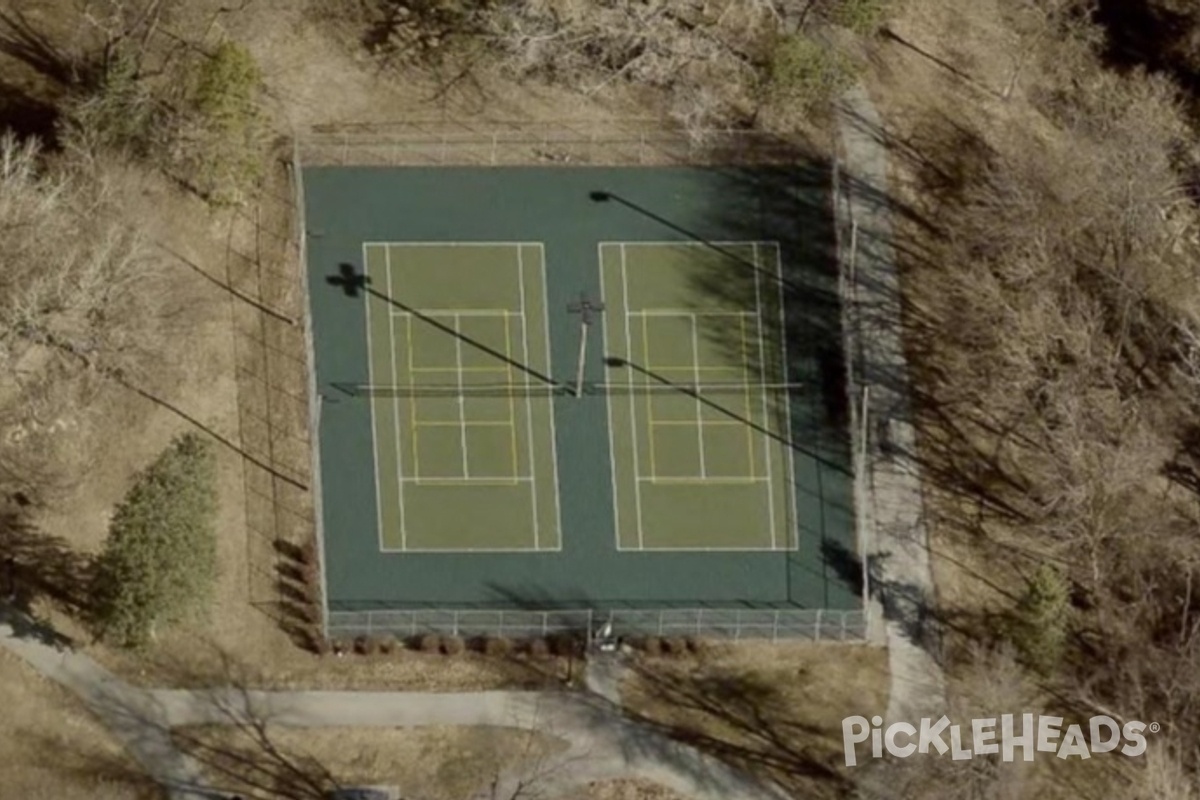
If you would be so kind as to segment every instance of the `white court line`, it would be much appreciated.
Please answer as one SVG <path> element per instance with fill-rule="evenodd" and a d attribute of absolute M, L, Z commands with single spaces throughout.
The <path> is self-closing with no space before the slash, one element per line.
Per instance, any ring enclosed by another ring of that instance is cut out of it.
<path fill-rule="evenodd" d="M 742 410 L 746 418 L 752 420 L 753 416 L 751 394 L 749 386 L 750 372 L 750 359 L 749 344 L 746 339 L 746 328 L 745 321 L 743 318 L 739 324 L 739 331 L 742 366 L 742 381 L 747 387 L 744 393 Z M 753 431 L 750 426 L 744 425 L 748 448 L 747 455 L 747 468 L 754 475 L 754 448 Z"/>
<path fill-rule="evenodd" d="M 382 505 L 382 498 L 380 488 L 379 459 L 379 421 L 376 416 L 375 405 L 371 403 L 373 456 L 374 462 L 374 472 L 377 506 L 377 535 L 380 547 L 383 548 Z M 369 294 L 366 301 L 365 319 L 368 360 L 368 379 L 374 384 L 374 373 L 371 329 L 372 305 Z M 367 245 L 363 244 L 361 248 L 362 252 L 363 274 L 369 277 L 369 261 Z M 393 373 L 390 380 L 396 381 Z"/>
<path fill-rule="evenodd" d="M 402 549 L 406 546 L 407 537 L 405 511 L 405 503 L 403 493 L 402 447 L 400 419 L 400 397 L 395 397 L 392 402 L 395 427 L 395 446 L 397 477 L 397 485 Z M 397 343 L 394 318 L 389 317 L 389 345 L 391 353 L 392 374 L 393 382 L 398 380 L 396 360 Z M 389 297 L 394 297 L 393 290 L 392 268 L 390 256 L 390 247 L 385 246 L 385 267 L 387 275 L 386 284 Z M 416 461 L 415 454 L 416 442 L 416 430 L 414 426 L 413 431 L 414 465 Z M 411 362 L 411 336 L 407 340 Z"/>
<path fill-rule="evenodd" d="M 696 421 L 699 452 L 700 476 L 703 480 L 707 475 L 703 428 L 703 403 L 698 395 L 696 401 Z M 697 387 L 701 386 L 701 379 L 699 365 L 698 326 L 695 315 L 691 315 L 691 338 L 695 384 Z"/>
<path fill-rule="evenodd" d="M 526 303 L 525 295 L 524 264 L 522 249 L 518 244 L 517 253 L 518 282 L 520 305 L 522 356 L 522 363 L 528 365 L 529 361 L 529 353 L 527 333 L 528 326 L 525 315 Z M 527 428 L 526 432 L 527 446 L 530 461 L 528 466 L 531 473 L 536 470 L 535 461 L 535 450 L 533 441 L 532 405 L 531 398 L 525 398 Z M 531 506 L 533 519 L 534 545 L 535 550 L 540 550 L 539 509 L 537 502 L 537 491 L 536 482 L 531 482 Z M 510 371 L 512 365 L 506 365 Z"/>
<path fill-rule="evenodd" d="M 510 247 L 522 245 L 531 246 L 542 246 L 542 242 L 533 241 L 403 241 L 369 241 L 363 243 L 370 245 L 390 245 L 400 247 L 493 247 L 499 246 Z"/>
<path fill-rule="evenodd" d="M 640 482 L 635 479 L 641 477 L 636 415 L 636 405 L 633 392 L 630 396 L 631 430 L 633 442 L 635 502 L 637 517 L 638 543 L 640 549 L 644 549 L 644 539 Z M 625 313 L 626 357 L 632 356 L 632 338 L 628 311 L 630 307 L 627 274 L 627 265 L 625 245 L 620 244 L 623 303 Z"/>
<path fill-rule="evenodd" d="M 644 477 L 637 479 L 641 482 L 653 484 L 703 484 L 709 485 L 716 484 L 742 484 L 765 483 L 768 479 L 760 477 L 743 477 L 735 476 L 713 477 L 685 476 L 658 476 L 654 477 Z"/>
<path fill-rule="evenodd" d="M 788 537 L 795 536 L 795 542 L 785 540 L 784 550 L 798 550 L 800 545 L 797 526 L 798 520 L 795 480 L 795 449 L 789 445 L 785 449 L 788 485 L 787 489 L 789 498 L 788 507 L 792 513 L 785 532 Z M 783 363 L 782 382 L 787 384 L 789 377 L 789 368 L 787 346 L 786 315 L 785 300 L 783 292 L 782 258 L 781 249 L 777 242 L 766 246 L 773 246 L 775 253 L 775 266 L 778 277 L 776 282 L 780 328 L 780 337 Z M 791 398 L 785 393 L 786 425 L 786 441 L 791 442 L 792 433 Z"/>
<path fill-rule="evenodd" d="M 384 547 L 380 525 L 380 553 L 468 553 L 562 552 L 561 527 L 561 509 L 558 497 L 558 487 L 555 419 L 551 412 L 550 425 L 552 455 L 554 468 L 556 516 L 560 532 L 559 543 L 553 548 L 542 548 L 535 533 L 535 547 L 526 546 L 505 548 L 408 548 L 406 522 L 404 514 L 404 502 L 400 503 L 402 531 L 402 543 L 400 548 Z M 455 331 L 461 332 L 461 317 L 522 318 L 523 336 L 528 336 L 528 322 L 525 318 L 524 293 L 522 288 L 522 309 L 518 313 L 507 309 L 448 309 L 422 310 L 420 314 L 389 309 L 389 324 L 392 342 L 393 379 L 396 380 L 396 337 L 394 331 L 394 318 L 405 318 L 410 327 L 413 319 L 421 316 L 454 317 Z M 367 246 L 383 246 L 388 263 L 388 292 L 393 293 L 390 263 L 390 246 L 405 247 L 416 246 L 493 247 L 518 248 L 518 260 L 523 258 L 521 247 L 536 247 L 542 255 L 541 275 L 543 291 L 546 285 L 544 247 L 543 242 L 363 242 L 364 260 Z M 398 475 L 398 484 L 421 483 L 430 486 L 476 484 L 487 485 L 525 483 L 537 485 L 533 475 L 496 478 L 473 476 L 461 478 L 423 478 Z M 397 432 L 396 440 L 398 469 L 400 469 L 399 398 L 395 398 L 393 403 Z M 508 373 L 509 369 L 493 368 L 470 368 L 461 367 L 456 369 L 461 387 L 463 373 L 470 371 Z M 543 323 L 547 360 L 550 354 L 548 314 L 543 314 Z M 460 429 L 466 424 L 460 396 Z M 461 366 L 461 339 L 457 339 L 457 356 Z M 413 367 L 411 371 L 435 371 L 441 368 L 421 368 Z M 527 433 L 532 453 L 532 428 Z M 466 439 L 464 431 L 461 445 L 466 449 Z M 529 343 L 526 337 L 524 344 L 527 353 Z M 377 487 L 377 503 L 382 499 Z M 527 399 L 527 409 L 531 415 L 531 406 Z M 464 473 L 470 463 L 464 461 Z M 523 264 L 519 277 L 524 278 Z M 539 522 L 535 510 L 535 525 Z M 378 485 L 379 475 L 377 467 L 376 479 Z M 531 462 L 530 470 L 536 466 Z M 370 333 L 368 319 L 368 338 Z"/>
<path fill-rule="evenodd" d="M 757 321 L 759 360 L 762 369 L 766 369 L 765 351 L 763 323 L 763 310 L 760 286 L 759 253 L 758 244 L 753 244 L 753 258 L 756 269 L 754 279 L 756 305 L 758 309 L 758 317 Z M 766 471 L 768 495 L 769 523 L 772 543 L 771 550 L 777 549 L 777 542 L 774 497 L 774 492 L 771 450 L 772 442 L 764 436 L 763 447 L 766 458 Z M 770 426 L 770 419 L 767 402 L 767 392 L 763 391 L 761 403 L 764 426 Z"/>
<path fill-rule="evenodd" d="M 457 374 L 458 388 L 460 393 L 458 397 L 460 432 L 460 446 L 464 478 L 470 478 L 466 436 L 465 405 L 465 397 L 462 393 L 463 389 L 462 352 L 462 338 L 455 337 L 456 350 Z M 462 334 L 457 313 L 454 318 L 454 326 L 456 333 Z"/>
<path fill-rule="evenodd" d="M 488 309 L 470 308 L 466 309 L 454 308 L 420 309 L 416 312 L 391 308 L 388 312 L 394 317 L 410 317 L 414 316 L 429 317 L 453 317 L 457 316 L 470 317 L 491 317 L 498 318 L 519 316 L 519 312 L 505 309 Z"/>
<path fill-rule="evenodd" d="M 422 421 L 415 424 L 414 428 L 425 427 L 458 427 L 462 423 L 451 421 L 435 421 Z M 487 421 L 473 421 L 468 424 L 472 427 L 512 427 L 512 423 L 508 421 L 502 421 L 491 420 Z"/>
<path fill-rule="evenodd" d="M 425 367 L 411 366 L 410 371 L 414 372 L 453 373 L 457 372 L 480 373 L 486 373 L 509 374 L 509 369 L 498 367 L 463 367 L 461 370 L 456 367 Z"/>
<path fill-rule="evenodd" d="M 650 246 L 671 246 L 706 247 L 710 249 L 714 246 L 725 247 L 760 245 L 778 245 L 777 240 L 708 240 L 704 241 L 688 240 L 606 240 L 599 243 L 603 245 L 626 245 L 631 247 Z"/>
<path fill-rule="evenodd" d="M 768 552 L 777 552 L 774 548 L 766 547 L 670 547 L 653 545 L 645 548 L 641 548 L 640 552 L 657 552 L 682 553 L 686 552 L 709 553 L 745 553 Z M 632 548 L 622 548 L 627 552 L 639 552 L 639 550 Z"/>
<path fill-rule="evenodd" d="M 517 418 L 516 399 L 513 393 L 509 393 L 508 400 L 508 408 L 509 416 L 506 422 L 509 435 L 507 441 L 510 450 L 512 474 L 517 476 L 520 472 L 519 457 L 518 455 L 519 449 L 517 438 Z M 504 320 L 504 350 L 507 359 L 512 360 L 514 351 L 512 344 L 512 325 L 508 317 Z M 511 369 L 512 365 L 507 360 L 505 364 L 506 371 L 505 378 L 512 383 Z M 518 250 L 518 261 L 520 256 Z"/>
<path fill-rule="evenodd" d="M 557 463 L 557 446 L 555 408 L 552 400 L 549 405 L 553 483 L 554 487 L 555 519 L 557 527 L 558 545 L 553 551 L 561 551 L 563 546 L 563 534 Z M 549 327 L 549 300 L 546 274 L 547 266 L 544 245 L 539 242 L 534 244 L 540 252 L 540 272 L 543 301 L 543 331 L 546 361 L 544 367 L 547 374 L 553 374 Z M 531 471 L 536 468 L 531 464 Z"/>
<path fill-rule="evenodd" d="M 657 476 L 657 456 L 654 426 L 655 420 L 653 408 L 654 396 L 648 391 L 645 396 L 646 421 L 648 426 L 647 443 L 648 447 L 649 473 L 651 477 Z M 640 362 L 646 370 L 669 371 L 652 364 L 649 343 L 650 336 L 647 318 L 643 317 L 641 321 L 641 335 L 643 347 L 641 353 L 633 355 L 640 357 Z M 632 351 L 632 341 L 629 347 Z"/>
<path fill-rule="evenodd" d="M 452 476 L 436 476 L 430 477 L 404 478 L 405 482 L 420 484 L 424 483 L 437 484 L 447 484 L 452 483 L 458 485 L 479 482 L 490 482 L 501 481 L 509 483 L 519 483 L 528 482 L 534 479 L 532 475 L 519 475 L 517 476 L 473 476 L 469 478 L 463 478 Z"/>
<path fill-rule="evenodd" d="M 605 399 L 608 422 L 608 436 L 610 448 L 610 476 L 612 487 L 612 502 L 614 518 L 614 530 L 616 549 L 621 551 L 620 532 L 620 518 L 617 476 L 617 456 L 615 448 L 613 409 L 613 395 L 609 394 Z M 606 271 L 603 244 L 597 244 L 597 253 L 601 304 L 607 307 L 608 303 L 606 295 Z M 605 354 L 611 354 L 609 317 L 602 317 L 601 322 L 603 326 Z M 623 356 L 627 357 L 631 355 L 627 351 Z"/>
<path fill-rule="evenodd" d="M 428 477 L 405 481 L 422 486 L 513 486 L 523 483 L 530 482 L 530 480 L 505 476 L 477 476 L 469 478 L 443 477 Z"/>
<path fill-rule="evenodd" d="M 663 307 L 629 312 L 630 316 L 639 317 L 656 317 L 661 316 L 666 317 L 679 316 L 702 317 L 748 317 L 755 316 L 756 312 L 750 311 L 696 311 L 685 309 L 676 309 Z"/>
<path fill-rule="evenodd" d="M 561 552 L 561 547 L 544 549 L 540 551 L 534 549 L 530 546 L 522 547 L 498 548 L 410 548 L 405 550 L 391 549 L 382 549 L 382 554 L 397 554 L 401 553 L 416 554 L 509 554 L 520 553 L 524 554 Z"/>

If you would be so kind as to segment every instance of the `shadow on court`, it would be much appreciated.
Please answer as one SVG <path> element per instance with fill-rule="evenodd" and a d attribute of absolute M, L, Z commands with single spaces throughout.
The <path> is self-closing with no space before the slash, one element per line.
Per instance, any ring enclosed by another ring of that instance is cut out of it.
<path fill-rule="evenodd" d="M 337 274 L 326 277 L 326 283 L 341 288 L 347 298 L 357 298 L 363 295 L 373 296 L 412 316 L 435 329 L 528 375 L 547 387 L 559 387 L 558 382 L 550 376 L 537 370 L 525 363 L 518 361 L 471 336 L 462 332 L 430 315 L 370 286 L 371 279 L 348 262 L 339 263 Z M 334 382 L 333 387 L 346 394 L 352 395 L 356 394 L 353 388 Z"/>
<path fill-rule="evenodd" d="M 819 402 L 821 418 L 794 418 L 788 438 L 809 448 L 848 428 L 849 416 L 836 247 L 829 193 L 829 167 L 819 163 L 810 166 L 777 168 L 731 167 L 719 171 L 719 189 L 715 192 L 706 229 L 724 232 L 721 238 L 735 242 L 778 242 L 783 256 L 781 264 L 753 260 L 723 242 L 714 242 L 691 226 L 677 222 L 635 197 L 600 189 L 590 192 L 592 201 L 619 204 L 631 213 L 662 226 L 665 238 L 681 238 L 703 245 L 719 258 L 705 260 L 690 278 L 695 310 L 717 306 L 767 310 L 773 308 L 768 293 L 778 296 L 787 311 L 784 322 L 774 313 L 763 313 L 764 359 L 748 352 L 733 326 L 707 326 L 702 333 L 723 352 L 729 364 L 748 364 L 757 381 L 773 385 L 799 384 L 785 390 L 789 404 Z M 835 452 L 847 442 L 845 438 L 832 444 Z M 786 352 L 786 364 L 776 355 Z"/>

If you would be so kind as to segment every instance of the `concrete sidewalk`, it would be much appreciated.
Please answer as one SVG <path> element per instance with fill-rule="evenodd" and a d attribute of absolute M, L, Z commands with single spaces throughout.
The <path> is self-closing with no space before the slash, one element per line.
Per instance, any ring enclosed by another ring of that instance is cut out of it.
<path fill-rule="evenodd" d="M 885 128 L 865 88 L 858 84 L 844 95 L 837 116 L 841 146 L 838 194 L 834 200 L 848 308 L 848 356 L 857 360 L 851 392 L 855 402 L 860 403 L 864 387 L 868 390 L 866 459 L 860 512 L 864 517 L 872 598 L 871 619 L 882 623 L 871 633 L 888 645 L 891 689 L 885 720 L 915 722 L 924 717 L 940 715 L 945 705 L 944 675 L 937 657 L 937 635 L 928 613 L 934 596 L 927 537 L 922 518 L 922 495 L 918 466 L 911 457 L 916 447 L 908 372 L 902 333 L 901 288 L 893 244 L 887 148 L 880 134 Z"/>
<path fill-rule="evenodd" d="M 785 800 L 786 795 L 688 746 L 673 741 L 652 728 L 626 719 L 615 705 L 595 695 L 558 692 L 409 693 L 405 692 L 274 692 L 225 688 L 202 691 L 178 690 L 144 690 L 125 683 L 90 658 L 46 637 L 29 634 L 28 626 L 9 621 L 0 623 L 0 646 L 16 654 L 41 673 L 74 692 L 113 733 L 155 780 L 169 789 L 173 800 L 189 800 L 214 796 L 203 785 L 198 764 L 175 748 L 169 730 L 182 725 L 231 724 L 252 720 L 284 727 L 354 727 L 491 726 L 532 730 L 566 740 L 568 750 L 537 766 L 535 774 L 512 772 L 502 776 L 496 787 L 481 787 L 488 797 L 507 797 L 534 780 L 545 797 L 554 797 L 590 781 L 634 777 L 660 784 L 696 800 Z"/>

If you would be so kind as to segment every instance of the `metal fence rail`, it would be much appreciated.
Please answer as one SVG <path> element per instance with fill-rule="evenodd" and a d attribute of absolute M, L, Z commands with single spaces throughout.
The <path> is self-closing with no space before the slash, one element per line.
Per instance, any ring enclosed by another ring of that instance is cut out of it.
<path fill-rule="evenodd" d="M 803 145 L 791 139 L 757 131 L 713 129 L 681 131 L 653 118 L 600 121 L 512 122 L 415 121 L 319 126 L 293 136 L 291 160 L 296 182 L 300 258 L 304 256 L 302 168 L 335 165 L 373 166 L 640 165 L 693 165 L 796 164 L 812 158 Z M 567 634 L 592 636 L 599 626 L 611 621 L 616 636 L 691 636 L 734 640 L 864 642 L 869 631 L 867 610 L 815 609 L 695 609 L 574 609 L 516 610 L 480 609 L 384 609 L 364 611 L 328 611 L 323 622 L 328 636 L 349 638 L 364 635 L 417 636 L 428 633 L 525 639 Z M 312 387 L 314 451 L 319 439 L 319 399 Z M 315 483 L 318 535 L 322 540 L 319 483 Z M 857 457 L 865 421 L 857 420 L 854 428 Z M 862 514 L 864 499 L 862 483 L 856 480 L 858 514 Z M 839 249 L 845 271 L 845 232 L 839 230 Z M 859 553 L 864 547 L 860 516 Z M 314 462 L 314 483 L 320 467 Z M 848 288 L 843 274 L 843 298 Z"/>
<path fill-rule="evenodd" d="M 428 633 L 439 633 L 463 636 L 491 636 L 515 639 L 535 638 L 564 634 L 586 635 L 590 639 L 599 626 L 611 621 L 614 634 L 620 636 L 694 636 L 704 638 L 859 642 L 865 640 L 867 629 L 866 611 L 857 610 L 817 609 L 749 609 L 543 610 L 466 610 L 413 609 L 409 610 L 333 611 L 328 616 L 329 635 L 336 637 L 390 634 L 399 637 L 410 637 Z"/>

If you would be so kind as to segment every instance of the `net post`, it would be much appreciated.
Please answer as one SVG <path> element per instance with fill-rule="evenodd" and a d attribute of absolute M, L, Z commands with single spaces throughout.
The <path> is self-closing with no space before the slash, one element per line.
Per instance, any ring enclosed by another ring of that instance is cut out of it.
<path fill-rule="evenodd" d="M 779 610 L 777 608 L 773 614 L 772 643 L 778 643 Z"/>
<path fill-rule="evenodd" d="M 825 609 L 817 609 L 814 636 L 815 641 L 821 641 L 822 617 Z"/>

